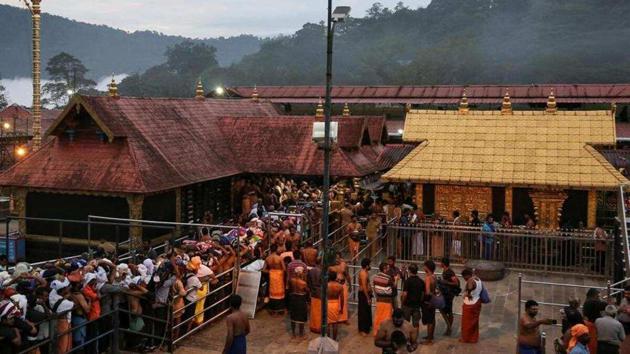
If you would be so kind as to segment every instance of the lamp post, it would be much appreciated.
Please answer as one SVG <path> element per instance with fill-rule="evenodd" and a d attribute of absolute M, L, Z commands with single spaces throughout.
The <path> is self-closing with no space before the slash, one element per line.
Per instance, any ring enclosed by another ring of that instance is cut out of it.
<path fill-rule="evenodd" d="M 331 152 L 330 131 L 332 107 L 331 97 L 332 81 L 332 64 L 333 42 L 334 31 L 336 23 L 341 22 L 347 17 L 350 11 L 350 7 L 346 6 L 337 7 L 332 12 L 332 0 L 328 0 L 327 33 L 326 81 L 325 107 L 325 111 L 324 130 L 325 128 L 323 183 L 323 212 L 322 223 L 323 227 L 322 234 L 322 248 L 324 251 L 322 256 L 321 287 L 322 322 L 321 331 L 321 337 L 326 337 L 327 333 L 327 307 L 328 259 L 327 255 L 328 251 L 329 196 L 330 178 L 330 164 Z"/>

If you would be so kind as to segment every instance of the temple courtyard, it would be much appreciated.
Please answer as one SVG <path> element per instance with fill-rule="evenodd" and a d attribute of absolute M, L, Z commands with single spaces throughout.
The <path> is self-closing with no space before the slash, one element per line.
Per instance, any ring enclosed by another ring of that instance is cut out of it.
<path fill-rule="evenodd" d="M 456 315 L 454 334 L 450 337 L 443 337 L 444 323 L 439 314 L 437 318 L 436 339 L 432 346 L 421 345 L 416 353 L 515 353 L 518 293 L 518 272 L 510 271 L 502 281 L 485 283 L 492 297 L 492 303 L 483 306 L 481 317 L 480 342 L 474 345 L 458 343 L 462 297 L 456 298 L 454 306 Z M 291 340 L 289 316 L 281 318 L 272 317 L 263 309 L 256 314 L 256 318 L 250 322 L 252 331 L 248 337 L 248 353 L 265 353 L 269 354 L 292 353 L 306 353 L 309 341 L 318 336 L 307 331 L 307 338 L 302 340 Z M 209 353 L 221 353 L 226 331 L 224 322 L 220 321 L 194 335 L 179 346 L 175 352 L 184 354 Z M 351 306 L 350 325 L 340 325 L 339 339 L 340 343 L 340 353 L 357 354 L 381 353 L 373 344 L 373 337 L 361 337 L 357 331 L 357 321 L 356 306 Z M 539 302 L 558 303 L 564 304 L 570 296 L 578 296 L 583 302 L 587 288 L 582 288 L 529 284 L 523 284 L 522 291 L 523 300 L 534 299 Z M 606 286 L 605 281 L 576 276 L 553 274 L 545 275 L 541 273 L 523 273 L 523 280 L 571 284 L 583 286 Z M 545 326 L 543 330 L 547 333 L 547 353 L 553 353 L 552 341 L 559 336 L 560 327 Z M 550 317 L 561 321 L 560 308 L 541 305 L 539 318 Z M 630 341 L 625 341 L 626 350 L 630 350 Z M 459 274 L 461 267 L 455 270 Z M 422 329 L 421 336 L 425 335 Z"/>

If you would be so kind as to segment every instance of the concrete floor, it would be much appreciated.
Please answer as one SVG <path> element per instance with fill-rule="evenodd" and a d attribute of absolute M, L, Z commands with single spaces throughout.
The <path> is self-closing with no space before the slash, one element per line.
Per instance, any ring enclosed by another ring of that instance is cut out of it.
<path fill-rule="evenodd" d="M 444 324 L 439 314 L 437 318 L 436 340 L 432 346 L 420 346 L 416 353 L 490 353 L 495 354 L 515 352 L 518 293 L 518 273 L 510 272 L 504 280 L 497 282 L 489 282 L 485 283 L 492 297 L 492 303 L 484 306 L 482 310 L 480 340 L 479 344 L 462 344 L 458 342 L 460 320 L 456 315 L 454 334 L 448 338 L 443 336 Z M 309 333 L 305 340 L 291 340 L 290 325 L 287 315 L 283 318 L 273 318 L 264 310 L 258 312 L 255 319 L 251 321 L 252 332 L 248 337 L 248 353 L 278 354 L 283 353 L 306 353 L 308 342 L 317 335 Z M 177 353 L 221 353 L 226 331 L 224 321 L 220 321 L 194 335 L 177 348 Z M 350 324 L 340 326 L 340 353 L 357 354 L 381 353 L 374 345 L 372 337 L 362 337 L 357 333 L 356 308 L 350 307 Z M 523 284 L 523 298 L 554 303 L 565 303 L 569 296 L 577 295 L 583 300 L 587 288 L 569 288 L 549 285 Z M 578 276 L 558 275 L 545 275 L 538 273 L 524 274 L 524 279 L 558 283 L 566 283 L 587 286 L 599 285 L 603 287 L 603 282 Z M 553 353 L 552 339 L 558 337 L 560 332 L 560 328 L 547 326 L 544 330 L 548 336 L 547 353 Z M 559 307 L 541 306 L 541 317 L 550 317 L 560 320 Z M 454 307 L 456 312 L 461 312 L 461 297 L 457 297 Z M 425 335 L 424 328 L 421 328 L 421 336 Z"/>

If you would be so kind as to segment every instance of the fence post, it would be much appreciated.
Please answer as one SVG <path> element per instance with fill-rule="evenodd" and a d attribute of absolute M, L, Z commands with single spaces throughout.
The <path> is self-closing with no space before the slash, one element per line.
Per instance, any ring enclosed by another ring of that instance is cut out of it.
<path fill-rule="evenodd" d="M 54 354 L 58 353 L 57 352 L 56 327 L 58 319 L 58 315 L 57 314 L 53 314 L 53 315 L 49 322 L 48 321 L 49 329 L 49 338 L 50 340 L 48 345 L 49 349 L 49 353 Z"/>
<path fill-rule="evenodd" d="M 115 228 L 115 252 L 116 256 L 118 256 L 119 250 L 119 239 L 120 229 L 119 225 L 116 225 Z"/>
<path fill-rule="evenodd" d="M 607 282 L 607 301 L 610 305 L 611 301 L 611 282 L 609 279 Z"/>
<path fill-rule="evenodd" d="M 63 241 L 62 237 L 63 229 L 63 223 L 61 220 L 59 223 L 58 237 L 59 235 L 58 246 L 58 258 L 62 258 L 62 253 Z"/>
<path fill-rule="evenodd" d="M 173 342 L 175 338 L 173 334 L 174 328 L 173 308 L 172 307 L 173 300 L 172 300 L 168 302 L 167 311 L 167 316 L 166 330 L 168 330 L 168 342 L 167 349 L 169 353 L 173 353 L 174 351 L 174 346 Z"/>
<path fill-rule="evenodd" d="M 523 279 L 522 273 L 518 273 L 518 293 L 517 306 L 518 306 L 516 323 L 517 339 L 518 337 L 520 320 L 521 316 L 521 300 L 522 294 L 521 296 L 522 286 L 522 277 Z M 517 340 L 516 347 L 517 353 L 518 351 L 518 342 Z"/>
<path fill-rule="evenodd" d="M 118 301 L 113 301 L 114 308 L 113 317 L 113 328 L 112 341 L 111 346 L 112 354 L 117 354 L 119 353 L 120 331 L 119 333 L 120 325 L 120 317 L 119 306 Z"/>
<path fill-rule="evenodd" d="M 545 354 L 546 352 L 546 332 L 543 331 L 541 334 L 541 350 L 542 354 Z"/>
<path fill-rule="evenodd" d="M 5 220 L 5 254 L 9 260 L 10 262 L 9 253 L 9 247 L 10 243 L 9 239 L 10 227 L 10 217 L 7 217 Z M 16 262 L 17 260 L 17 251 L 16 253 Z"/>
<path fill-rule="evenodd" d="M 92 258 L 91 238 L 91 219 L 88 215 L 88 224 L 87 235 L 88 259 L 91 260 Z"/>

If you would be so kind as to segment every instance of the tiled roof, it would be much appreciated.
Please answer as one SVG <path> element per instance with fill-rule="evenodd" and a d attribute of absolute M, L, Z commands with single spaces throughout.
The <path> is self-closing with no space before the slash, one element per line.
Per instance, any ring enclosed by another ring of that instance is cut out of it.
<path fill-rule="evenodd" d="M 630 84 L 533 84 L 531 85 L 470 85 L 466 86 L 450 85 L 410 86 L 334 86 L 332 90 L 332 101 L 339 104 L 348 103 L 401 103 L 424 104 L 457 104 L 461 98 L 465 87 L 470 104 L 483 103 L 499 103 L 508 89 L 513 103 L 546 103 L 549 93 L 553 89 L 558 103 L 630 103 Z M 316 103 L 320 97 L 325 97 L 325 86 L 256 86 L 258 95 L 275 103 Z M 254 87 L 241 86 L 230 89 L 243 97 L 250 98 Z"/>
<path fill-rule="evenodd" d="M 32 125 L 33 123 L 30 109 L 16 104 L 13 104 L 0 111 L 0 123 L 8 122 L 12 126 L 9 131 L 13 131 L 13 125 L 15 125 L 16 132 L 26 132 L 28 129 L 28 134 L 32 135 Z M 46 130 L 62 111 L 57 109 L 42 109 L 41 123 L 42 125 L 42 132 Z"/>
<path fill-rule="evenodd" d="M 460 114 L 456 111 L 412 110 L 407 115 L 403 137 L 406 142 L 420 142 L 422 143 L 386 174 L 385 179 L 395 181 L 412 181 L 436 183 L 533 186 L 552 186 L 562 188 L 613 188 L 628 181 L 596 151 L 592 145 L 615 145 L 615 122 L 610 111 L 561 111 L 553 115 L 538 111 L 515 111 L 513 115 L 503 115 L 498 111 L 471 111 L 467 114 Z"/>
<path fill-rule="evenodd" d="M 312 125 L 316 118 L 311 116 L 280 116 L 270 103 L 247 100 L 146 99 L 75 96 L 70 104 L 48 130 L 48 134 L 58 137 L 0 175 L 0 185 L 63 190 L 116 193 L 151 193 L 246 172 L 297 175 L 322 175 L 323 153 L 312 141 Z M 385 151 L 379 136 L 364 144 L 363 136 L 369 136 L 369 130 L 384 126 L 384 117 L 333 117 L 339 121 L 339 147 L 333 151 L 331 173 L 338 176 L 359 177 L 389 168 L 397 161 L 380 156 Z M 106 133 L 107 138 L 103 143 L 93 131 Z M 70 128 L 76 136 L 72 143 L 66 135 Z"/>

